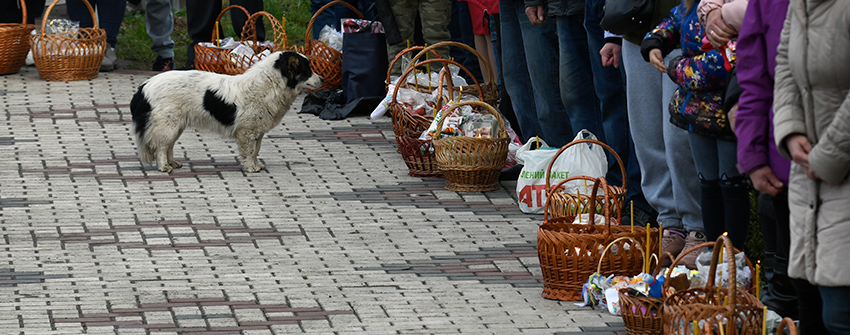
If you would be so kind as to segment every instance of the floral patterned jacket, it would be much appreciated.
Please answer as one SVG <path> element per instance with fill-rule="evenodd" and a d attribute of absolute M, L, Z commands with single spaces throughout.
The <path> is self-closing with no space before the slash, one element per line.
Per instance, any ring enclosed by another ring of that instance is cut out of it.
<path fill-rule="evenodd" d="M 660 49 L 665 56 L 679 46 L 682 50 L 682 55 L 673 59 L 668 66 L 668 75 L 678 86 L 669 106 L 670 122 L 679 127 L 700 134 L 726 140 L 734 140 L 735 136 L 728 124 L 725 112 L 722 107 L 723 93 L 725 89 L 727 73 L 722 55 L 715 50 L 706 52 L 702 50 L 705 33 L 700 23 L 695 8 L 688 12 L 684 4 L 671 9 L 670 16 L 647 34 L 641 44 L 641 51 L 645 60 L 649 61 L 649 52 L 653 49 Z"/>

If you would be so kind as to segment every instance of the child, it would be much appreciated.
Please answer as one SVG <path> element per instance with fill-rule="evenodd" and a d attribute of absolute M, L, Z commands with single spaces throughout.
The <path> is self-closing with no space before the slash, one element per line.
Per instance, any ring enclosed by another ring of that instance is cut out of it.
<path fill-rule="evenodd" d="M 745 177 L 738 172 L 737 165 L 735 136 L 727 122 L 726 114 L 722 107 L 722 98 L 727 76 L 723 56 L 716 50 L 702 51 L 705 32 L 697 17 L 696 8 L 699 0 L 685 0 L 671 11 L 671 16 L 646 35 L 641 45 L 641 54 L 659 70 L 666 73 L 678 86 L 669 106 L 670 120 L 673 124 L 688 131 L 693 158 L 699 175 L 703 221 L 705 232 L 704 238 L 711 242 L 726 231 L 735 247 L 743 249 L 749 222 L 749 192 Z M 667 67 L 663 62 L 663 57 L 677 46 L 681 46 L 682 56 L 674 58 Z M 704 233 L 691 231 L 689 235 L 690 240 L 698 239 Z"/>

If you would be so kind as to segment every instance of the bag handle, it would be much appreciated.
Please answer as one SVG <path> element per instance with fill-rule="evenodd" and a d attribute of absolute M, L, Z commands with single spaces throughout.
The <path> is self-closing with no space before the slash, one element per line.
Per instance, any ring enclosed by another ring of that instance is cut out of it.
<path fill-rule="evenodd" d="M 450 113 L 457 108 L 467 105 L 470 105 L 474 107 L 481 107 L 488 112 L 496 117 L 500 129 L 499 138 L 504 138 L 508 136 L 505 127 L 502 117 L 498 111 L 490 105 L 484 102 L 475 100 L 468 101 L 463 101 L 453 104 L 444 112 L 437 125 L 436 132 L 437 137 L 432 139 L 435 141 L 442 138 L 442 127 L 443 123 Z"/>
<path fill-rule="evenodd" d="M 256 29 L 257 23 L 262 17 L 266 17 L 271 25 L 274 36 L 273 41 L 275 44 L 271 51 L 282 51 L 288 49 L 288 40 L 283 23 L 286 19 L 284 15 L 281 21 L 268 12 L 264 11 L 258 11 L 248 17 L 245 25 L 242 30 L 241 39 L 243 42 L 249 40 L 256 42 L 251 47 L 256 51 L 259 49 L 258 44 L 258 38 Z"/>
<path fill-rule="evenodd" d="M 558 156 L 568 148 L 581 143 L 587 143 L 599 145 L 611 153 L 616 160 L 620 168 L 622 177 L 622 188 L 626 189 L 627 176 L 624 167 L 624 165 L 618 154 L 608 145 L 600 141 L 592 139 L 578 139 L 580 140 L 575 140 L 561 147 L 557 153 L 552 158 L 547 168 L 545 178 L 546 186 L 546 190 L 550 190 L 550 181 L 551 171 Z"/>
<path fill-rule="evenodd" d="M 221 36 L 220 26 L 220 22 L 224 14 L 234 8 L 241 9 L 245 14 L 247 19 L 249 18 L 248 22 L 250 22 L 251 15 L 244 7 L 237 5 L 230 5 L 220 12 L 215 21 L 215 23 L 210 41 L 214 43 L 221 37 L 216 35 L 217 31 Z M 244 28 L 243 31 L 244 34 Z"/>
<path fill-rule="evenodd" d="M 58 0 L 53 0 L 45 11 L 42 16 L 43 18 L 41 24 L 41 35 L 44 36 L 46 35 L 45 30 L 48 16 L 52 10 L 58 2 Z M 93 29 L 98 29 L 99 27 L 98 21 L 94 10 L 90 3 L 86 0 L 82 0 L 86 6 L 92 18 L 93 24 Z M 24 8 L 24 18 L 26 18 L 26 13 Z M 25 4 L 21 7 L 26 7 Z M 24 1 L 20 1 L 23 3 Z"/>
<path fill-rule="evenodd" d="M 312 38 L 312 28 L 318 16 L 328 8 L 334 5 L 342 5 L 349 8 L 353 12 L 361 19 L 365 18 L 363 15 L 358 9 L 344 1 L 339 0 L 335 0 L 328 3 L 323 6 L 317 10 L 311 18 L 307 25 L 306 34 L 304 40 L 304 50 L 309 50 L 311 45 L 314 40 Z"/>

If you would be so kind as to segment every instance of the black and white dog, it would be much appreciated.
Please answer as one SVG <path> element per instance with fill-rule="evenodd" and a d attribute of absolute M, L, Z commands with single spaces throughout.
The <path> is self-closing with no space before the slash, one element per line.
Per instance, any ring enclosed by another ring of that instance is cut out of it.
<path fill-rule="evenodd" d="M 322 84 L 323 79 L 311 70 L 309 60 L 297 52 L 276 52 L 259 61 L 242 74 L 232 76 L 200 71 L 170 71 L 156 75 L 143 83 L 133 97 L 130 104 L 136 141 L 141 161 L 150 165 L 155 158 L 159 171 L 171 172 L 173 168 L 179 168 L 183 165 L 173 159 L 173 146 L 186 127 L 213 130 L 225 136 L 236 139 L 243 169 L 249 172 L 257 172 L 265 168 L 257 159 L 263 136 L 280 122 L 301 90 L 305 88 L 316 89 Z"/>

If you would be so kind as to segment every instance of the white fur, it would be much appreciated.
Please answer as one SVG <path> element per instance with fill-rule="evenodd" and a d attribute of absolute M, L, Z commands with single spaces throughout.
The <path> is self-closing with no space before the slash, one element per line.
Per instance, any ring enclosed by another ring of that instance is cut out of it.
<path fill-rule="evenodd" d="M 297 83 L 294 88 L 287 87 L 287 78 L 274 65 L 278 57 L 284 57 L 284 53 L 276 52 L 255 64 L 243 74 L 232 76 L 200 71 L 170 71 L 159 74 L 147 80 L 141 94 L 152 107 L 143 138 L 139 138 L 138 133 L 134 132 L 139 150 L 139 158 L 149 165 L 155 158 L 159 171 L 170 172 L 174 168 L 180 168 L 182 164 L 175 162 L 173 156 L 173 146 L 186 127 L 212 130 L 224 136 L 236 139 L 243 169 L 249 172 L 257 172 L 265 168 L 257 159 L 263 135 L 279 124 L 292 103 L 303 88 L 318 88 L 323 81 L 315 72 L 306 80 Z M 203 105 L 204 94 L 208 90 L 216 91 L 221 99 L 237 107 L 235 122 L 230 126 L 220 123 Z M 307 58 L 299 54 L 299 61 L 308 62 Z"/>

